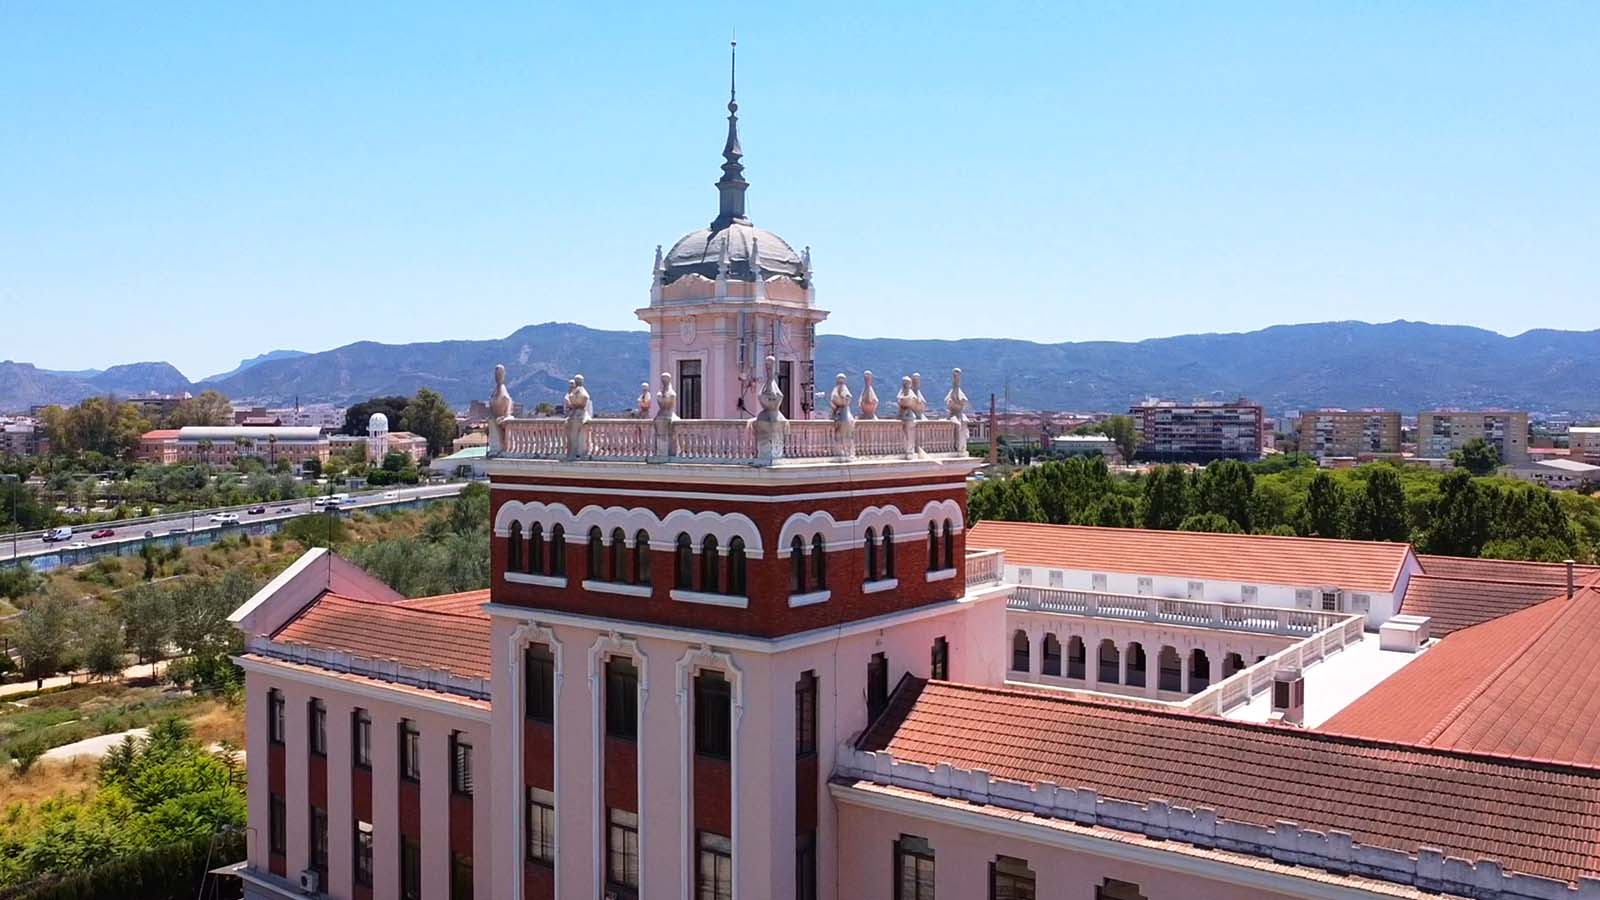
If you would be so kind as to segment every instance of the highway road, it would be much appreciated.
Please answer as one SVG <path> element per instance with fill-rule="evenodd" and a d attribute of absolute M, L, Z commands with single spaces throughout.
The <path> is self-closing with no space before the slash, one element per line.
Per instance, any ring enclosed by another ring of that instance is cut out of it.
<path fill-rule="evenodd" d="M 284 520 L 314 512 L 313 499 L 306 499 L 258 504 L 265 512 L 249 513 L 250 507 L 229 507 L 178 513 L 150 518 L 107 522 L 75 528 L 71 540 L 46 543 L 39 532 L 26 532 L 17 536 L 14 554 L 12 535 L 0 535 L 0 562 L 61 553 L 67 565 L 76 564 L 67 548 L 83 543 L 89 546 L 81 561 L 87 563 L 101 553 L 88 552 L 113 545 L 137 544 L 147 539 L 182 538 L 189 534 L 213 536 L 208 533 L 260 523 Z M 343 511 L 371 509 L 423 499 L 435 499 L 458 495 L 466 483 L 377 489 L 351 494 L 350 501 L 339 507 Z M 212 514 L 230 511 L 238 515 L 239 523 L 222 523 L 211 520 Z M 100 529 L 111 529 L 114 535 L 97 539 L 89 536 Z"/>

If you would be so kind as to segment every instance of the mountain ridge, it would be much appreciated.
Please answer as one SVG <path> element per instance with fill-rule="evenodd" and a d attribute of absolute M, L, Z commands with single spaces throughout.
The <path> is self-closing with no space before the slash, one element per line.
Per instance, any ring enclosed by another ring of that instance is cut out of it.
<path fill-rule="evenodd" d="M 1092 341 L 1047 344 L 1011 338 L 907 339 L 819 335 L 816 383 L 821 390 L 843 371 L 858 392 L 862 370 L 874 370 L 881 395 L 911 371 L 921 371 L 929 398 L 942 397 L 952 366 L 964 368 L 966 391 L 980 409 L 993 391 L 1015 408 L 1115 411 L 1151 395 L 1178 399 L 1250 397 L 1273 413 L 1324 406 L 1393 408 L 1409 413 L 1440 406 L 1509 408 L 1600 415 L 1600 333 L 1535 328 L 1512 337 L 1475 327 L 1397 320 L 1386 324 L 1349 321 L 1276 325 L 1250 332 L 1219 332 L 1152 338 L 1136 342 Z M 597 330 L 569 322 L 527 325 L 502 338 L 387 344 L 363 340 L 318 353 L 272 351 L 223 376 L 191 384 L 164 362 L 112 367 L 88 379 L 59 377 L 26 363 L 0 363 L 0 409 L 22 409 L 37 402 L 65 402 L 108 391 L 125 395 L 174 388 L 143 384 L 140 378 L 193 391 L 214 387 L 240 403 L 351 403 L 375 395 L 412 393 L 424 386 L 437 390 L 455 407 L 488 396 L 494 364 L 505 363 L 512 397 L 528 405 L 561 401 L 569 376 L 582 371 L 600 410 L 629 408 L 642 381 L 650 380 L 647 332 Z"/>

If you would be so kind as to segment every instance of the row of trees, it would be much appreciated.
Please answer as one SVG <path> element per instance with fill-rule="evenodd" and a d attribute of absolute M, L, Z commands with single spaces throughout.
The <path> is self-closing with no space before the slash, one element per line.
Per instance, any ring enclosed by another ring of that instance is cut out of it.
<path fill-rule="evenodd" d="M 1424 469 L 1375 464 L 1339 471 L 1322 470 L 1306 459 L 1280 459 L 1258 464 L 1222 460 L 1192 472 L 1178 466 L 1159 466 L 1140 476 L 1114 477 L 1098 457 L 1045 462 L 1003 479 L 986 481 L 973 489 L 969 505 L 972 518 L 1158 529 L 1294 535 L 1411 542 L 1425 553 L 1555 561 L 1568 558 L 1593 560 L 1600 545 L 1600 500 L 1509 480 L 1477 477 L 1462 469 L 1443 474 Z"/>
<path fill-rule="evenodd" d="M 359 546 L 352 551 L 352 560 L 405 596 L 416 597 L 459 592 L 487 587 L 490 579 L 489 546 L 489 500 L 487 488 L 478 483 L 466 487 L 460 496 L 445 505 L 429 510 L 426 522 L 419 536 L 386 540 Z"/>

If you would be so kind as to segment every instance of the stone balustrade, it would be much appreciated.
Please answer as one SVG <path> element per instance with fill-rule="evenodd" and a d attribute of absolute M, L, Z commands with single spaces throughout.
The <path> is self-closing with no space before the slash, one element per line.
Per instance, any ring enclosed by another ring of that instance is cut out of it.
<path fill-rule="evenodd" d="M 1600 900 L 1600 879 L 1582 877 L 1576 885 L 1554 879 L 1509 872 L 1497 860 L 1448 857 L 1439 849 L 1422 847 L 1416 856 L 1401 850 L 1361 844 L 1348 831 L 1308 829 L 1285 819 L 1266 826 L 1223 818 L 1214 809 L 1177 806 L 1156 797 L 1142 802 L 1101 797 L 1094 789 L 1065 787 L 1050 782 L 1026 783 L 995 778 L 982 769 L 962 769 L 943 763 L 933 766 L 897 760 L 888 751 L 862 751 L 846 743 L 836 757 L 835 774 L 878 785 L 891 786 L 1020 813 L 1035 818 L 1142 834 L 1154 839 L 1180 841 L 1199 847 L 1263 857 L 1284 864 L 1316 867 L 1335 874 L 1371 878 L 1453 896 L 1494 897 L 1504 900 Z"/>
<path fill-rule="evenodd" d="M 1346 614 L 1294 608 L 1229 603 L 1023 585 L 1016 588 L 1008 602 L 1010 609 L 1099 618 L 1142 621 L 1147 623 L 1199 627 L 1275 635 L 1313 635 L 1351 618 Z"/>
<path fill-rule="evenodd" d="M 1002 579 L 1004 568 L 1004 552 L 999 550 L 969 550 L 965 556 L 965 564 L 966 584 L 969 589 L 983 585 L 999 583 Z"/>
<path fill-rule="evenodd" d="M 1177 705 L 1181 708 L 1195 712 L 1221 715 L 1235 707 L 1249 703 L 1256 696 L 1272 688 L 1275 673 L 1281 670 L 1304 670 L 1322 661 L 1332 654 L 1364 639 L 1365 616 L 1358 614 L 1318 613 L 1337 619 L 1330 625 L 1281 651 L 1210 686 Z"/>
<path fill-rule="evenodd" d="M 672 419 L 665 421 L 637 418 L 608 419 L 594 418 L 578 423 L 559 418 L 507 419 L 500 423 L 502 447 L 489 453 L 494 458 L 566 460 L 570 459 L 632 461 L 655 463 L 682 462 L 770 465 L 782 461 L 818 460 L 956 458 L 965 457 L 965 422 L 956 419 L 882 420 L 856 420 L 846 429 L 834 421 L 821 419 L 783 421 L 780 426 L 781 440 L 759 449 L 754 419 Z M 580 438 L 575 448 L 572 439 L 575 427 Z M 658 439 L 664 430 L 665 445 Z"/>

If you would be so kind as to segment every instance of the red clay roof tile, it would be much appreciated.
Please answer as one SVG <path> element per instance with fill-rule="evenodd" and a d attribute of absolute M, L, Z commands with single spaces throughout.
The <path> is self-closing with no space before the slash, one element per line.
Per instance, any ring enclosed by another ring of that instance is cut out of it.
<path fill-rule="evenodd" d="M 1510 581 L 1488 581 L 1459 577 L 1429 575 L 1412 575 L 1408 582 L 1400 610 L 1404 614 L 1426 616 L 1431 619 L 1431 636 L 1440 637 L 1537 605 L 1555 596 L 1564 589 L 1553 584 Z"/>
<path fill-rule="evenodd" d="M 324 593 L 272 636 L 274 641 L 300 644 L 371 659 L 394 660 L 405 665 L 443 670 L 466 677 L 489 678 L 491 674 L 489 619 L 479 611 L 461 612 L 428 608 L 431 600 L 447 607 L 463 605 L 462 594 L 391 603 Z"/>
<path fill-rule="evenodd" d="M 1238 535 L 992 521 L 983 521 L 968 531 L 967 547 L 1005 550 L 1006 563 L 1141 574 L 1164 574 L 1277 585 L 1328 584 L 1350 589 L 1392 593 L 1411 549 L 1408 544 L 1259 535 Z"/>
<path fill-rule="evenodd" d="M 906 679 L 887 711 L 860 741 L 864 750 L 887 750 L 903 761 L 985 769 L 994 777 L 1026 783 L 1049 781 L 1064 786 L 1093 788 L 1103 796 L 1140 802 L 1159 797 L 1177 805 L 1214 808 L 1221 817 L 1264 825 L 1286 818 L 1308 828 L 1348 830 L 1362 843 L 1415 853 L 1421 847 L 1443 848 L 1448 855 L 1497 859 L 1510 870 L 1569 880 L 1600 869 L 1600 769 L 1559 766 L 1328 735 L 1308 731 L 1021 691 Z"/>

